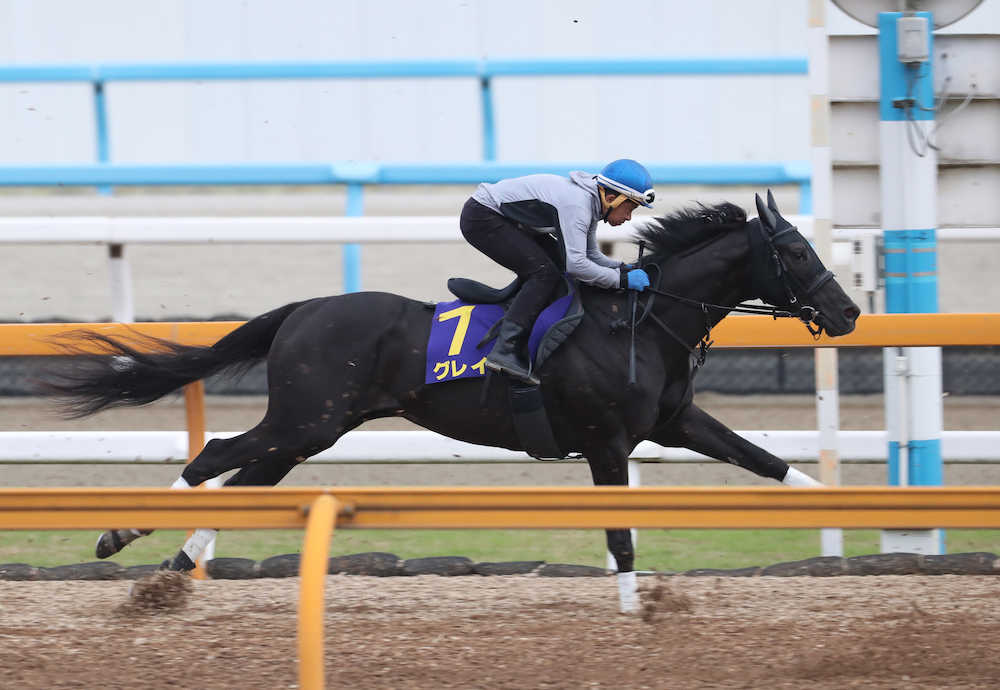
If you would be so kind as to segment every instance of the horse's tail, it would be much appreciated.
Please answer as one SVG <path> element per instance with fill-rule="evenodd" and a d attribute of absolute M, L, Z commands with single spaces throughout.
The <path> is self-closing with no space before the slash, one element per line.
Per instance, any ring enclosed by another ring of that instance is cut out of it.
<path fill-rule="evenodd" d="M 87 330 L 73 332 L 61 339 L 60 344 L 67 353 L 75 355 L 67 365 L 51 372 L 41 386 L 44 392 L 55 397 L 64 415 L 70 418 L 82 418 L 108 408 L 148 404 L 187 384 L 221 372 L 231 375 L 240 375 L 266 356 L 279 328 L 287 318 L 305 302 L 288 304 L 252 319 L 210 346 L 189 346 L 154 337 L 137 334 L 126 338 L 114 337 Z M 101 353 L 93 354 L 95 345 Z"/>

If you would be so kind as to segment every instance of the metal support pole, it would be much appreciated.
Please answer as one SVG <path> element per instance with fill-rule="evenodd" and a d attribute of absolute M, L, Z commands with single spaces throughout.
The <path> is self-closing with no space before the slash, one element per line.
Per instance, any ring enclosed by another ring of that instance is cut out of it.
<path fill-rule="evenodd" d="M 130 267 L 124 255 L 124 244 L 112 244 L 108 246 L 109 258 L 109 275 L 112 306 L 112 321 L 120 323 L 130 323 L 135 321 L 135 316 Z"/>
<path fill-rule="evenodd" d="M 124 254 L 124 245 L 112 243 L 109 247 L 109 271 L 113 321 L 124 323 L 134 322 L 135 318 L 130 269 Z M 95 153 L 98 163 L 106 163 L 110 161 L 110 147 L 108 131 L 108 121 L 104 82 L 93 81 L 95 128 Z M 113 191 L 111 185 L 100 185 L 97 192 L 102 195 L 110 195 Z"/>
<path fill-rule="evenodd" d="M 802 182 L 799 186 L 799 214 L 804 215 L 811 215 L 813 210 L 812 187 L 811 182 Z"/>
<path fill-rule="evenodd" d="M 343 245 L 344 293 L 360 292 L 361 287 L 360 266 L 361 258 L 360 245 L 353 243 Z M 362 216 L 364 211 L 363 186 L 359 183 L 348 183 L 347 188 L 346 215 L 350 217 Z"/>
<path fill-rule="evenodd" d="M 934 100 L 931 57 L 933 53 L 933 19 L 930 12 L 885 12 L 878 15 L 881 89 L 880 110 L 880 170 L 883 234 L 885 246 L 886 311 L 892 313 L 936 313 L 938 309 L 936 238 L 937 156 L 928 139 L 934 123 Z M 886 416 L 889 439 L 889 483 L 895 485 L 940 485 L 942 481 L 941 440 L 942 418 L 941 348 L 904 348 L 906 367 L 897 367 L 897 349 L 884 349 Z M 882 551 L 938 554 L 944 550 L 940 530 L 887 530 L 882 533 Z M 904 29 L 911 33 L 923 19 L 926 23 L 927 54 L 899 49 L 900 20 L 906 22 Z"/>
<path fill-rule="evenodd" d="M 483 130 L 483 159 L 487 161 L 495 161 L 496 159 L 495 119 L 490 77 L 484 76 L 480 78 L 481 94 L 481 99 Z"/>
<path fill-rule="evenodd" d="M 96 157 L 98 162 L 105 163 L 110 162 L 110 147 L 109 143 L 107 110 L 104 86 L 104 82 L 100 81 L 93 82 L 96 144 Z M 106 195 L 111 194 L 111 186 L 102 184 L 98 189 L 99 193 Z"/>
<path fill-rule="evenodd" d="M 899 445 L 898 480 L 898 486 L 905 487 L 910 485 L 909 474 L 909 462 L 910 434 L 908 426 L 908 410 L 909 406 L 908 385 L 909 365 L 904 353 L 906 348 L 898 348 L 899 354 L 895 359 L 895 374 L 898 380 L 899 397 L 896 404 L 898 429 L 897 440 Z"/>
<path fill-rule="evenodd" d="M 310 506 L 300 565 L 300 586 L 298 632 L 299 670 L 299 687 L 303 690 L 321 690 L 325 684 L 323 645 L 323 634 L 325 607 L 324 587 L 328 570 L 328 559 L 330 543 L 337 517 L 337 502 L 334 497 L 325 494 L 318 497 Z"/>

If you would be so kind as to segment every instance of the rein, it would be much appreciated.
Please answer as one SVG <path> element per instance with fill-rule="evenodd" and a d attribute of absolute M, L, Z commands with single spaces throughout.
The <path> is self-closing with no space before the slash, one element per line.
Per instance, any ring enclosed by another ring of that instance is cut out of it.
<path fill-rule="evenodd" d="M 773 319 L 784 318 L 796 318 L 803 322 L 815 339 L 819 339 L 822 333 L 822 325 L 814 329 L 811 323 L 819 313 L 814 307 L 806 305 L 799 306 L 797 313 L 790 311 L 791 305 L 785 308 L 765 304 L 761 305 L 746 303 L 739 303 L 731 307 L 696 300 L 647 286 L 646 291 L 672 299 L 676 301 L 699 307 L 706 313 L 708 309 L 753 314 L 770 315 Z M 654 298 L 651 297 L 647 302 L 646 307 L 647 313 Z"/>
<path fill-rule="evenodd" d="M 711 308 L 719 311 L 769 315 L 774 319 L 781 318 L 799 318 L 816 341 L 821 337 L 823 330 L 822 324 L 814 328 L 812 323 L 819 314 L 818 310 L 808 305 L 800 305 L 796 296 L 789 283 L 789 276 L 794 280 L 805 297 L 810 297 L 820 288 L 835 277 L 831 271 L 826 270 L 816 276 L 808 286 L 804 286 L 787 269 L 774 243 L 775 239 L 788 232 L 795 231 L 795 228 L 789 228 L 772 235 L 759 231 L 760 241 L 769 261 L 774 265 L 775 271 L 773 278 L 778 282 L 787 300 L 787 305 L 783 307 L 767 304 L 753 304 L 741 302 L 733 306 L 719 305 L 700 301 L 658 289 L 662 273 L 658 264 L 650 264 L 647 269 L 655 267 L 659 275 L 655 283 L 645 289 L 656 295 L 661 295 L 679 302 L 697 306 L 704 312 Z M 648 313 L 654 297 L 650 296 L 643 317 Z M 751 252 L 753 252 L 754 239 L 757 235 L 751 233 Z M 775 291 L 770 289 L 773 298 Z"/>
<path fill-rule="evenodd" d="M 636 310 L 633 308 L 630 322 L 623 318 L 613 321 L 610 325 L 610 332 L 614 333 L 621 329 L 631 325 L 632 348 L 634 352 L 635 328 L 649 318 L 688 352 L 696 361 L 696 368 L 702 366 L 707 356 L 708 349 L 714 341 L 708 341 L 711 326 L 708 316 L 708 306 L 719 306 L 700 302 L 659 290 L 651 286 L 647 286 L 644 291 L 653 293 L 643 306 L 642 314 L 636 319 Z M 699 305 L 705 318 L 705 334 L 697 345 L 689 346 L 682 337 L 661 319 L 651 310 L 657 294 L 673 298 L 693 304 Z M 658 285 L 662 277 L 659 267 L 654 263 L 644 269 L 648 272 L 652 268 L 657 268 L 657 275 L 654 284 Z M 629 297 L 635 299 L 631 302 L 633 307 L 638 301 L 638 292 Z M 631 375 L 630 370 L 630 383 L 634 384 Z"/>
<path fill-rule="evenodd" d="M 753 304 L 741 302 L 731 307 L 697 300 L 657 288 L 662 279 L 662 271 L 659 265 L 652 263 L 642 268 L 649 273 L 655 268 L 656 278 L 642 291 L 651 294 L 643 306 L 641 317 L 636 315 L 638 293 L 630 294 L 631 320 L 619 319 L 609 324 L 612 333 L 631 325 L 631 348 L 629 384 L 635 385 L 634 350 L 636 328 L 648 318 L 690 354 L 693 361 L 689 384 L 695 373 L 706 361 L 708 352 L 714 341 L 710 340 L 711 324 L 709 317 L 709 309 L 727 312 L 735 312 L 770 316 L 774 319 L 783 318 L 797 318 L 802 322 L 813 337 L 818 340 L 824 331 L 822 325 L 813 328 L 812 322 L 820 313 L 813 306 L 799 304 L 787 283 L 784 270 L 780 275 L 782 284 L 789 296 L 790 304 L 784 307 L 767 304 Z M 696 345 L 691 346 L 652 310 L 657 295 L 699 308 L 705 318 L 704 334 Z M 826 271 L 815 279 L 805 292 L 809 295 L 834 277 L 831 271 Z M 640 244 L 640 260 L 642 251 Z"/>

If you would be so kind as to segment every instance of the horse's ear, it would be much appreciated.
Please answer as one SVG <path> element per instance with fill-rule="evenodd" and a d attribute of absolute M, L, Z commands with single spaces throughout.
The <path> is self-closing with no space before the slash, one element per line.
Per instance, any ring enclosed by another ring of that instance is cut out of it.
<path fill-rule="evenodd" d="M 767 206 L 774 214 L 776 221 L 774 227 L 775 231 L 780 231 L 795 227 L 790 222 L 781 215 L 771 190 L 768 188 L 767 195 Z"/>
<path fill-rule="evenodd" d="M 772 192 L 770 188 L 767 191 L 767 207 L 773 211 L 776 215 L 780 215 L 780 212 L 778 208 Z"/>
<path fill-rule="evenodd" d="M 762 223 L 769 234 L 773 234 L 775 232 L 776 224 L 775 216 L 768 207 L 764 205 L 764 203 L 759 194 L 755 194 L 755 201 L 759 217 Z"/>

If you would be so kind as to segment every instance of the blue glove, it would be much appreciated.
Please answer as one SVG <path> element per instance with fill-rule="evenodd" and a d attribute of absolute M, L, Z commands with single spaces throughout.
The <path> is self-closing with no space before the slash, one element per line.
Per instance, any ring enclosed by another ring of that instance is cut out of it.
<path fill-rule="evenodd" d="M 650 284 L 648 275 L 643 269 L 633 269 L 628 271 L 626 275 L 627 279 L 627 288 L 641 292 Z"/>

